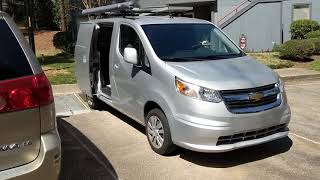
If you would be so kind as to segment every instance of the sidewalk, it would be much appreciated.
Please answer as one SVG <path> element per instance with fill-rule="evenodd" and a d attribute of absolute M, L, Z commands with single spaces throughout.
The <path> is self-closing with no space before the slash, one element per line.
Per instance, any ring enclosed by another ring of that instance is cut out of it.
<path fill-rule="evenodd" d="M 52 85 L 53 94 L 56 95 L 73 94 L 73 93 L 80 94 L 81 92 L 77 84 L 63 84 L 61 85 Z"/>

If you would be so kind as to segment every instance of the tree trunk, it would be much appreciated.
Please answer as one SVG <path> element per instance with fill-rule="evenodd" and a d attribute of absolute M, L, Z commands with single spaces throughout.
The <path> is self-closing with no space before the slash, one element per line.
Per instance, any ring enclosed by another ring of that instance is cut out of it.
<path fill-rule="evenodd" d="M 60 11 L 61 25 L 61 31 L 66 31 L 67 29 L 66 25 L 65 12 L 65 2 L 64 0 L 60 0 Z"/>

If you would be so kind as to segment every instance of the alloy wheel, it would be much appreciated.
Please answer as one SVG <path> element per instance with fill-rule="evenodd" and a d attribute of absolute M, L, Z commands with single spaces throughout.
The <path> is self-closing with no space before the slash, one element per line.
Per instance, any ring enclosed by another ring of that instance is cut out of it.
<path fill-rule="evenodd" d="M 148 137 L 151 143 L 154 147 L 158 149 L 162 147 L 164 140 L 164 131 L 163 126 L 160 120 L 157 116 L 151 116 L 148 120 L 147 127 Z"/>

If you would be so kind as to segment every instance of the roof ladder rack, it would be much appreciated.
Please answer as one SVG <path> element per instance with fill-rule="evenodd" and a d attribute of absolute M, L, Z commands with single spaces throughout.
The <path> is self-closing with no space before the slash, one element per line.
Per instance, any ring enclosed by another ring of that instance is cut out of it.
<path fill-rule="evenodd" d="M 120 14 L 124 15 L 129 12 L 129 13 L 131 12 L 136 13 L 134 12 L 133 12 L 134 6 L 136 1 L 135 0 L 131 0 L 126 2 L 113 4 L 105 6 L 98 7 L 94 8 L 86 9 L 82 11 L 82 15 L 99 15 L 107 13 L 113 14 L 112 13 Z"/>

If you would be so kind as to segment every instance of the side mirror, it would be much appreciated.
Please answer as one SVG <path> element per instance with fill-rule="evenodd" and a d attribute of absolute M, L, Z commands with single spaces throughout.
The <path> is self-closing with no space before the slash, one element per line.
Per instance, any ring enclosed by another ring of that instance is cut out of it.
<path fill-rule="evenodd" d="M 136 65 L 138 64 L 138 57 L 137 50 L 134 48 L 128 47 L 124 49 L 124 61 L 126 61 L 128 63 Z"/>

